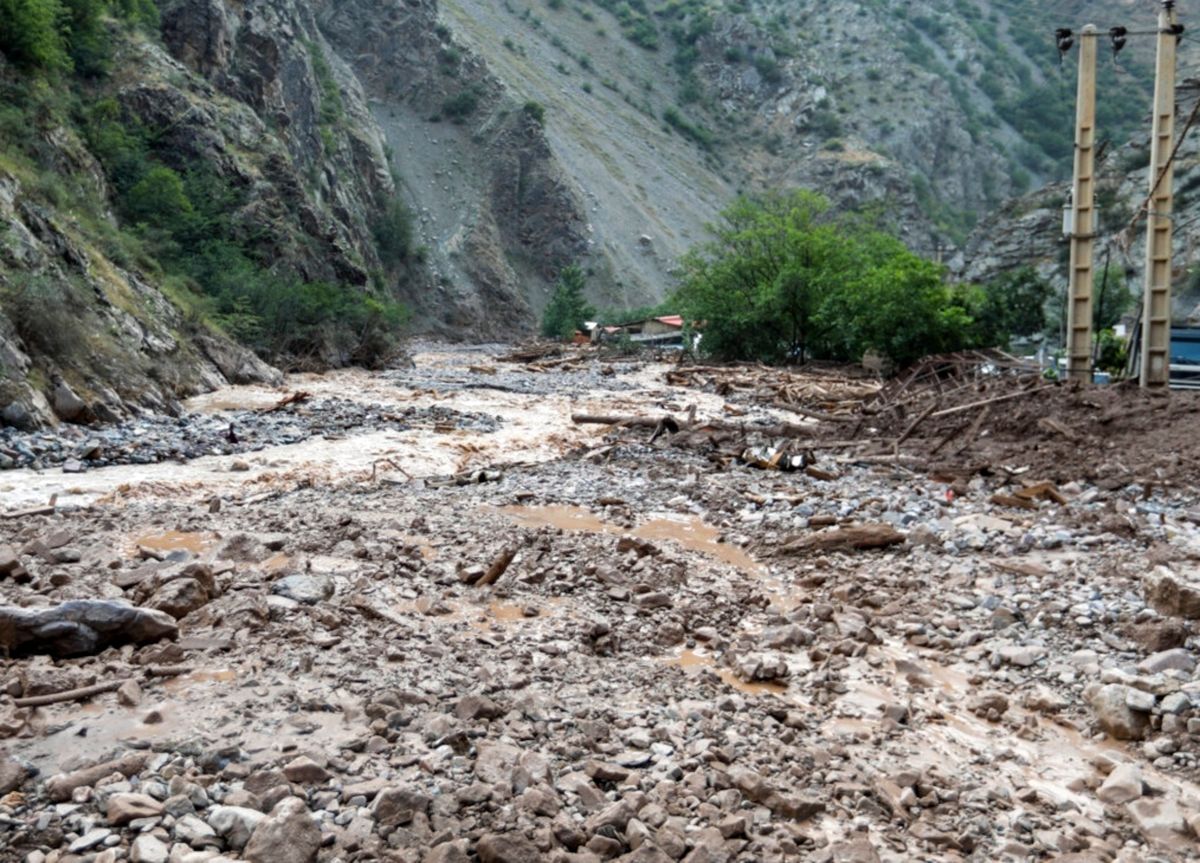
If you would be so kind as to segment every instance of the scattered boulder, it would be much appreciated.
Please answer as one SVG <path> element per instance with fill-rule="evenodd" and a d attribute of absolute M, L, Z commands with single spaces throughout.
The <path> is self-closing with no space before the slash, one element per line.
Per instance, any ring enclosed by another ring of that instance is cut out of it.
<path fill-rule="evenodd" d="M 29 770 L 20 762 L 8 755 L 0 754 L 0 797 L 21 787 L 29 777 Z"/>
<path fill-rule="evenodd" d="M 272 593 L 302 604 L 315 605 L 331 598 L 335 590 L 333 580 L 328 576 L 316 574 L 293 574 L 284 577 L 274 582 L 271 588 Z"/>
<path fill-rule="evenodd" d="M 312 818 L 306 805 L 297 798 L 289 797 L 278 803 L 269 816 L 258 823 L 244 849 L 243 858 L 251 863 L 314 863 L 322 842 L 321 832 Z"/>
<path fill-rule="evenodd" d="M 131 643 L 140 644 L 178 636 L 178 629 L 174 619 L 167 613 L 154 609 L 139 608 L 119 600 L 72 600 L 59 605 L 40 609 L 0 606 L 0 647 L 14 654 L 46 653 L 56 657 L 68 657 L 94 653 L 107 647 Z"/>
<path fill-rule="evenodd" d="M 1122 804 L 1141 797 L 1143 793 L 1143 781 L 1139 770 L 1132 764 L 1123 763 L 1116 766 L 1109 774 L 1105 781 L 1097 791 L 1097 796 L 1101 801 L 1111 804 Z"/>
<path fill-rule="evenodd" d="M 62 378 L 56 375 L 52 380 L 53 388 L 51 396 L 54 413 L 61 419 L 68 422 L 77 422 L 83 420 L 87 412 L 87 405 Z"/>
<path fill-rule="evenodd" d="M 1188 619 L 1200 619 L 1200 582 L 1172 572 L 1164 567 L 1159 567 L 1143 578 L 1143 589 L 1146 602 L 1160 614 Z"/>
<path fill-rule="evenodd" d="M 300 784 L 322 784 L 328 780 L 330 775 L 327 770 L 308 756 L 299 756 L 283 767 L 282 771 L 288 781 Z"/>
<path fill-rule="evenodd" d="M 1148 715 L 1129 706 L 1130 687 L 1115 683 L 1103 685 L 1093 684 L 1084 690 L 1083 697 L 1091 708 L 1098 724 L 1104 732 L 1119 740 L 1138 740 L 1143 739 L 1150 725 Z"/>
<path fill-rule="evenodd" d="M 207 822 L 217 835 L 224 839 L 228 846 L 234 850 L 240 851 L 245 847 L 257 826 L 268 816 L 254 809 L 238 806 L 221 805 L 212 807 L 207 813 Z"/>
<path fill-rule="evenodd" d="M 168 582 L 158 589 L 148 601 L 147 606 L 164 612 L 178 620 L 208 603 L 210 599 L 209 593 L 198 580 L 191 578 L 180 578 Z"/>

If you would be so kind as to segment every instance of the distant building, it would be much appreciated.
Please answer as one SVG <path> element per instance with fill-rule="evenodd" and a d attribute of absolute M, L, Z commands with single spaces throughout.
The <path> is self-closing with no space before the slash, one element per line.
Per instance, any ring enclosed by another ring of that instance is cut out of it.
<path fill-rule="evenodd" d="M 592 343 L 627 339 L 634 344 L 661 347 L 684 347 L 684 318 L 680 315 L 668 315 L 623 323 L 616 325 L 591 324 Z"/>

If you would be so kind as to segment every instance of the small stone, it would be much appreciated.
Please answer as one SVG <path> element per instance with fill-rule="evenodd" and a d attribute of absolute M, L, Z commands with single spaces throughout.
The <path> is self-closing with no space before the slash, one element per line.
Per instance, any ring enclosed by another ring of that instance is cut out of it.
<path fill-rule="evenodd" d="M 92 828 L 68 845 L 68 850 L 72 853 L 80 853 L 95 848 L 104 843 L 107 838 L 112 834 L 112 831 L 106 828 Z"/>
<path fill-rule="evenodd" d="M 239 851 L 245 847 L 258 824 L 267 817 L 264 813 L 246 807 L 221 805 L 213 807 L 207 812 L 207 822 L 220 837 L 224 839 L 230 848 Z"/>
<path fill-rule="evenodd" d="M 207 604 L 211 595 L 198 579 L 190 578 L 175 578 L 161 586 L 146 602 L 146 606 L 166 613 L 178 620 Z"/>
<path fill-rule="evenodd" d="M 172 829 L 173 838 L 180 842 L 184 842 L 194 848 L 203 848 L 215 846 L 220 844 L 214 830 L 207 824 L 195 815 L 189 814 L 177 819 Z"/>
<path fill-rule="evenodd" d="M 1175 692 L 1165 696 L 1160 703 L 1160 708 L 1164 714 L 1178 715 L 1184 713 L 1192 708 L 1192 700 L 1185 692 Z"/>
<path fill-rule="evenodd" d="M 455 714 L 460 720 L 469 721 L 480 719 L 496 719 L 504 715 L 505 711 L 494 700 L 482 695 L 470 694 L 460 698 L 455 707 Z"/>
<path fill-rule="evenodd" d="M 1130 687 L 1126 691 L 1126 703 L 1129 708 L 1133 710 L 1148 713 L 1152 711 L 1154 707 L 1156 699 L 1153 693 Z"/>
<path fill-rule="evenodd" d="M 10 756 L 0 754 L 0 798 L 10 792 L 19 788 L 24 784 L 28 777 L 28 772 L 22 764 Z"/>
<path fill-rule="evenodd" d="M 489 833 L 480 837 L 475 849 L 481 863 L 536 863 L 543 860 L 543 856 L 529 840 L 518 834 L 499 834 Z"/>
<path fill-rule="evenodd" d="M 1139 740 L 1143 739 L 1149 726 L 1149 718 L 1146 713 L 1132 709 L 1128 704 L 1127 694 L 1131 688 L 1113 683 L 1104 685 L 1093 684 L 1084 690 L 1083 697 L 1091 708 L 1098 724 L 1104 732 L 1119 740 Z"/>
<path fill-rule="evenodd" d="M 468 852 L 468 840 L 460 839 L 441 843 L 433 847 L 423 858 L 422 863 L 469 863 L 470 859 Z"/>
<path fill-rule="evenodd" d="M 1147 604 L 1163 615 L 1195 619 L 1200 618 L 1200 584 L 1186 579 L 1162 567 L 1160 567 L 1143 579 L 1143 586 Z"/>
<path fill-rule="evenodd" d="M 160 839 L 151 834 L 141 834 L 133 841 L 130 851 L 130 857 L 131 863 L 167 863 L 169 856 L 169 849 Z"/>
<path fill-rule="evenodd" d="M 584 769 L 588 776 L 597 781 L 614 782 L 618 783 L 623 782 L 631 775 L 629 770 L 614 764 L 593 760 L 589 760 L 585 764 Z"/>
<path fill-rule="evenodd" d="M 1167 798 L 1154 798 L 1142 797 L 1127 804 L 1126 809 L 1136 827 L 1143 835 L 1152 840 L 1162 842 L 1170 842 L 1179 838 L 1188 829 L 1182 812 L 1175 801 Z"/>
<path fill-rule="evenodd" d="M 376 797 L 371 807 L 371 811 L 377 822 L 385 827 L 390 828 L 410 823 L 417 813 L 425 814 L 430 804 L 430 797 L 424 794 L 404 788 L 393 787 L 382 790 Z"/>
<path fill-rule="evenodd" d="M 137 681 L 133 679 L 129 679 L 120 686 L 117 691 L 117 700 L 120 705 L 128 707 L 136 707 L 140 705 L 142 700 L 142 691 L 140 686 Z"/>
<path fill-rule="evenodd" d="M 286 576 L 273 583 L 271 587 L 272 593 L 302 604 L 314 605 L 330 598 L 334 592 L 334 585 L 332 579 L 324 575 L 306 574 L 296 574 Z"/>
<path fill-rule="evenodd" d="M 998 653 L 1001 660 L 1017 667 L 1029 667 L 1035 665 L 1046 653 L 1044 648 L 1036 646 L 1007 645 L 1000 648 Z"/>
<path fill-rule="evenodd" d="M 328 780 L 330 775 L 326 769 L 307 756 L 300 756 L 284 766 L 282 771 L 289 781 L 299 784 L 322 784 Z"/>
<path fill-rule="evenodd" d="M 1192 652 L 1183 648 L 1175 648 L 1156 653 L 1143 660 L 1138 666 L 1138 671 L 1144 674 L 1153 674 L 1173 670 L 1182 671 L 1189 674 L 1196 670 L 1196 660 Z"/>

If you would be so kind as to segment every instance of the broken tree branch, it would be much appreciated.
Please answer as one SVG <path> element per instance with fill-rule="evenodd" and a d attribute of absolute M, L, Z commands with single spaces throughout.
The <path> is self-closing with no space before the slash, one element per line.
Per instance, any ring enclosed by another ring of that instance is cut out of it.
<path fill-rule="evenodd" d="M 14 699 L 14 704 L 18 707 L 39 707 L 59 703 L 86 699 L 96 695 L 116 690 L 128 680 L 123 679 L 95 684 L 45 695 Z"/>

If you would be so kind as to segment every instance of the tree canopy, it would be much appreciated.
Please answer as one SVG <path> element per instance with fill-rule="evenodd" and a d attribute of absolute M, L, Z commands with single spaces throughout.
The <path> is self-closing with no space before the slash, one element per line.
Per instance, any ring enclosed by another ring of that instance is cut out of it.
<path fill-rule="evenodd" d="M 816 193 L 803 190 L 757 198 L 739 197 L 710 228 L 713 239 L 692 250 L 683 260 L 681 280 L 674 299 L 687 318 L 704 322 L 702 349 L 718 358 L 781 361 L 819 358 L 855 362 L 870 350 L 903 364 L 932 353 L 1006 342 L 1014 319 L 993 306 L 1005 306 L 1011 287 L 964 289 L 947 285 L 941 267 L 918 256 L 863 215 L 832 212 L 828 201 Z M 1013 312 L 1024 328 L 1036 315 L 1025 306 Z"/>

